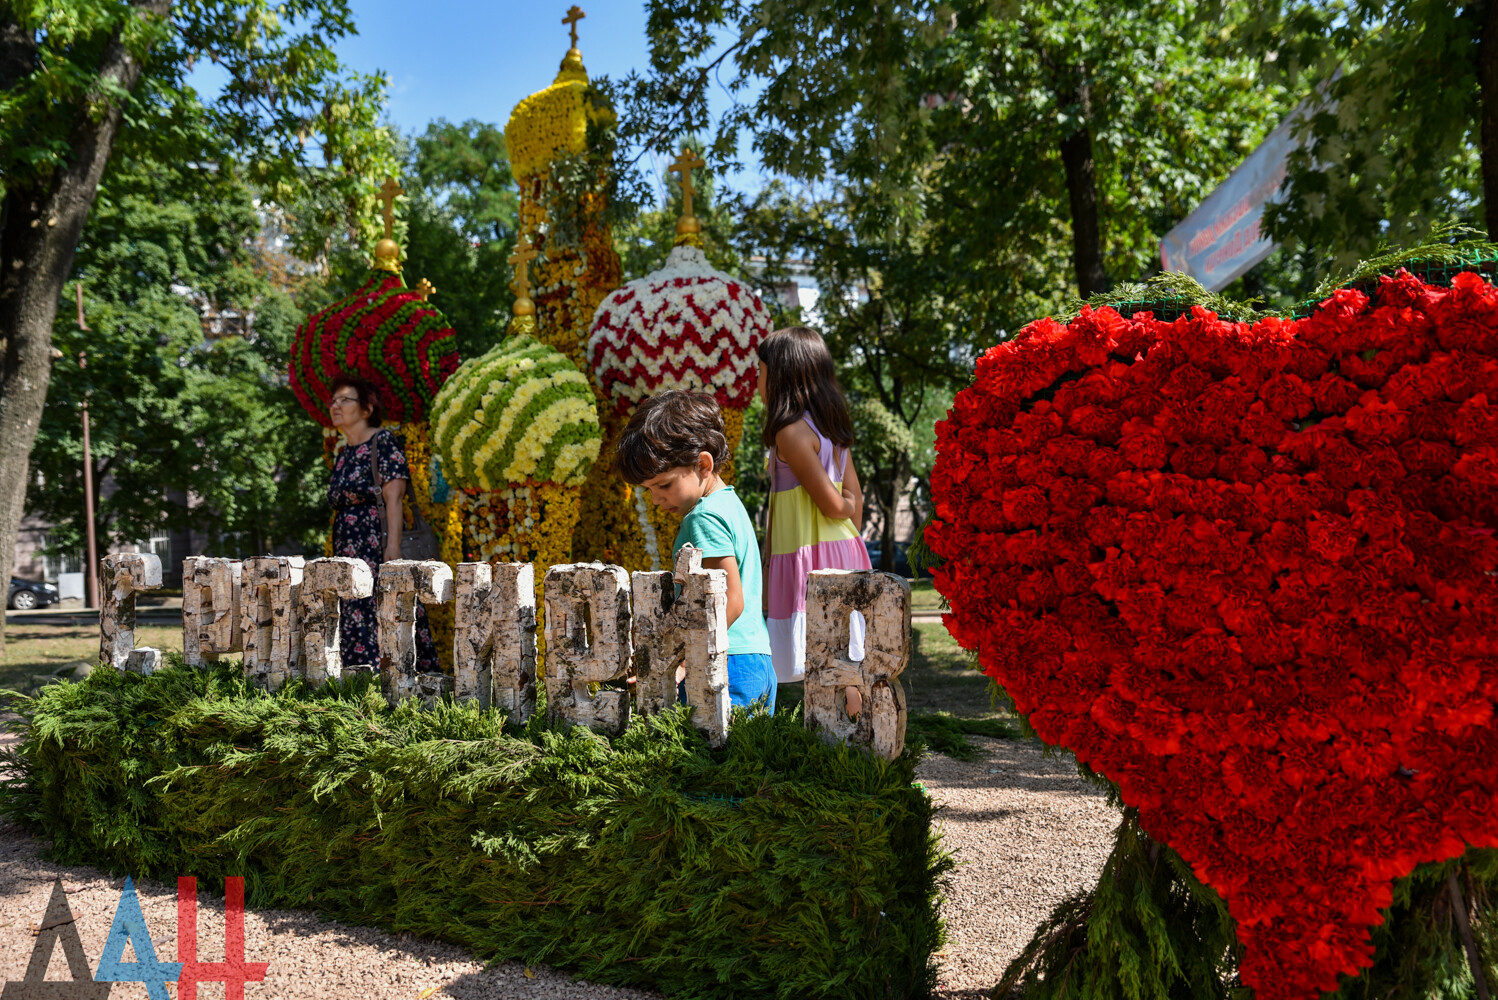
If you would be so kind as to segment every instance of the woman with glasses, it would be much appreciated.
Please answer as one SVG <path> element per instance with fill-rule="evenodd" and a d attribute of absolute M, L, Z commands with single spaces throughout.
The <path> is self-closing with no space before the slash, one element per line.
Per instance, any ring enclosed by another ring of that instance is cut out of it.
<path fill-rule="evenodd" d="M 382 407 L 376 388 L 365 379 L 343 375 L 332 382 L 329 409 L 332 424 L 346 440 L 335 462 L 328 488 L 328 501 L 333 510 L 333 555 L 365 559 L 377 580 L 382 561 L 401 558 L 402 500 L 410 475 L 408 463 L 394 435 L 381 429 Z M 375 598 L 341 601 L 340 654 L 345 665 L 365 664 L 380 669 Z M 417 602 L 417 670 L 437 674 L 441 669 L 422 605 Z"/>

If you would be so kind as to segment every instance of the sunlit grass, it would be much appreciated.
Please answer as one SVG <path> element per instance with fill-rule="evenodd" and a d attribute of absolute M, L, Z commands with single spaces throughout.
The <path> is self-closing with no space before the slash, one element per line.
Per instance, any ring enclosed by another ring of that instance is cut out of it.
<path fill-rule="evenodd" d="M 70 663 L 86 662 L 90 664 L 97 662 L 100 638 L 98 624 L 19 622 L 11 621 L 6 626 L 4 657 L 0 661 L 0 688 L 26 691 L 35 685 L 34 676 L 47 675 Z M 152 646 L 164 651 L 180 651 L 182 647 L 181 626 L 144 624 L 136 628 L 136 646 Z"/>

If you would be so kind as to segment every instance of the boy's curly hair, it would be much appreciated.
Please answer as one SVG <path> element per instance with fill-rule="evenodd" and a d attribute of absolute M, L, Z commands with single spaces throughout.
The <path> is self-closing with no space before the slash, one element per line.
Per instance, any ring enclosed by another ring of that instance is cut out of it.
<path fill-rule="evenodd" d="M 721 469 L 729 460 L 730 454 L 719 406 L 713 395 L 682 390 L 667 390 L 645 400 L 636 409 L 618 442 L 615 455 L 615 467 L 627 482 L 637 486 L 673 468 L 697 465 L 699 453 L 708 452 L 713 458 L 715 469 Z"/>

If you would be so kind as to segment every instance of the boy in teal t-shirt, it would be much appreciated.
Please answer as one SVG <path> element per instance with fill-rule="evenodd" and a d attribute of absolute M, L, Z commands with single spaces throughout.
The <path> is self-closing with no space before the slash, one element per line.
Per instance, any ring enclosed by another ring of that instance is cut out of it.
<path fill-rule="evenodd" d="M 724 570 L 727 576 L 728 667 L 731 704 L 746 707 L 761 699 L 773 713 L 777 684 L 762 607 L 763 571 L 758 543 L 749 515 L 732 487 L 723 482 L 717 471 L 730 457 L 718 404 L 712 395 L 670 389 L 640 403 L 619 441 L 614 460 L 625 480 L 646 487 L 657 505 L 684 518 L 673 545 L 673 555 L 688 543 L 703 551 L 703 568 Z"/>

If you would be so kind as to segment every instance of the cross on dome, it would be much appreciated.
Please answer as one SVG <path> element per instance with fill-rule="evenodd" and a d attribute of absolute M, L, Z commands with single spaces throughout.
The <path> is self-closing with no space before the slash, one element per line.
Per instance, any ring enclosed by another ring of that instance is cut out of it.
<path fill-rule="evenodd" d="M 516 298 L 512 311 L 514 316 L 533 315 L 535 310 L 534 304 L 529 296 L 528 263 L 539 255 L 527 236 L 521 236 L 517 243 L 514 251 L 508 260 L 514 270 L 514 280 L 516 288 Z"/>
<path fill-rule="evenodd" d="M 687 237 L 700 233 L 702 227 L 695 216 L 693 199 L 694 193 L 691 171 L 705 166 L 705 161 L 694 153 L 689 146 L 684 146 L 681 153 L 675 162 L 668 167 L 668 171 L 679 173 L 683 197 L 683 213 L 676 226 L 678 237 Z"/>
<path fill-rule="evenodd" d="M 391 177 L 387 177 L 378 194 L 378 198 L 384 203 L 382 213 L 384 224 L 384 235 L 386 239 L 392 238 L 394 217 L 393 206 L 394 199 L 404 193 L 403 188 Z"/>
<path fill-rule="evenodd" d="M 377 194 L 377 199 L 383 202 L 382 214 L 384 222 L 384 237 L 376 243 L 372 267 L 398 274 L 401 268 L 399 247 L 392 238 L 394 221 L 393 203 L 396 197 L 404 193 L 402 187 L 391 177 L 387 177 Z"/>
<path fill-rule="evenodd" d="M 570 30 L 570 47 L 576 50 L 578 41 L 577 23 L 588 15 L 578 6 L 574 4 L 570 8 L 567 15 L 562 19 L 562 23 L 567 24 Z"/>

